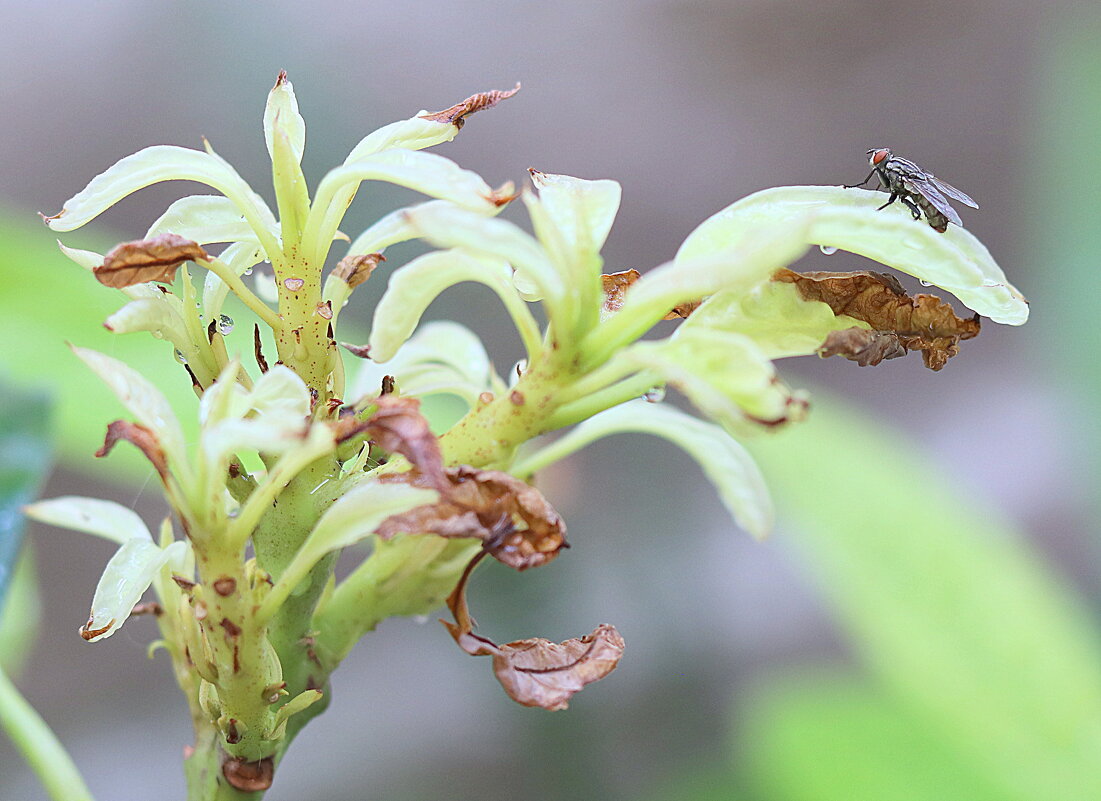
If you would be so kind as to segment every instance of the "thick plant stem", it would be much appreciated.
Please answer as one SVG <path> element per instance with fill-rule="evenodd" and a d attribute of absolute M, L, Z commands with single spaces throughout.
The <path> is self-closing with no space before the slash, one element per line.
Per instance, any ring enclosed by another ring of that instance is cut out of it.
<path fill-rule="evenodd" d="M 52 731 L 35 710 L 22 696 L 3 670 L 0 668 L 0 724 L 29 765 L 34 770 L 50 797 L 56 801 L 92 801 L 93 797 L 72 760 Z"/>
<path fill-rule="evenodd" d="M 196 733 L 196 742 L 193 749 L 185 760 L 185 773 L 188 789 L 187 801 L 258 801 L 262 798 L 263 792 L 242 792 L 233 787 L 226 779 L 222 769 L 226 755 L 220 746 L 220 734 L 212 727 L 207 727 Z"/>

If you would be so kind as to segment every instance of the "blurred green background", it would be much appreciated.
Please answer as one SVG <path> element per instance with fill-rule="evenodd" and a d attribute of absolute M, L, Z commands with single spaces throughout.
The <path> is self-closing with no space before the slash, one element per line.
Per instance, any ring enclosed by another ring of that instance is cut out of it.
<path fill-rule="evenodd" d="M 866 0 L 657 0 L 592 4 L 504 2 L 161 4 L 123 0 L 103 4 L 6 5 L 0 41 L 4 78 L 0 204 L 0 416 L 15 419 L 14 386 L 53 392 L 58 467 L 44 493 L 106 494 L 156 522 L 166 510 L 141 463 L 120 449 L 103 463 L 91 458 L 118 407 L 64 347 L 67 340 L 137 362 L 187 413 L 195 407 L 187 378 L 161 344 L 141 335 L 113 337 L 99 325 L 121 300 L 63 258 L 33 212 L 51 213 L 112 162 L 148 144 L 212 145 L 270 200 L 260 117 L 277 70 L 288 69 L 309 128 L 304 168 L 314 183 L 368 130 L 424 109 L 441 109 L 476 91 L 525 84 L 517 98 L 471 120 L 456 141 L 437 150 L 496 183 L 526 178 L 525 168 L 622 181 L 625 201 L 605 252 L 609 269 L 648 268 L 668 259 L 695 224 L 739 197 L 774 184 L 855 182 L 865 174 L 864 150 L 885 144 L 969 192 L 983 207 L 964 218 L 1032 302 L 1033 320 L 1021 330 L 991 324 L 937 375 L 911 357 L 865 371 L 843 360 L 784 362 L 786 380 L 815 392 L 809 423 L 753 444 L 779 504 L 780 527 L 769 543 L 754 543 L 732 526 L 693 463 L 654 440 L 623 438 L 602 443 L 548 472 L 540 485 L 569 522 L 573 548 L 553 565 L 526 575 L 486 569 L 471 589 L 483 628 L 495 638 L 576 636 L 607 619 L 625 634 L 629 651 L 617 672 L 555 715 L 512 705 L 480 662 L 463 656 L 437 624 L 395 619 L 367 637 L 335 677 L 334 704 L 288 754 L 269 799 L 661 799 L 763 801 L 1081 801 L 1101 797 L 1101 645 L 1098 641 L 1097 362 L 1093 352 L 1101 226 L 1094 198 L 1101 175 L 1101 10 L 1087 1 L 1034 4 L 965 0 L 890 5 Z M 180 756 L 190 730 L 164 658 L 144 659 L 153 624 L 138 621 L 96 647 L 76 636 L 110 547 L 102 542 L 33 525 L 43 611 L 35 648 L 26 647 L 20 685 L 70 748 L 99 799 L 183 797 Z M 64 242 L 94 250 L 140 236 L 169 202 L 194 186 L 146 189 Z M 428 317 L 458 319 L 482 334 L 502 371 L 520 355 L 504 315 L 485 291 L 461 286 L 432 307 Z M 45 798 L 7 742 L 0 739 L 0 799 Z M 388 272 L 416 252 L 399 246 L 341 319 L 365 329 Z M 342 228 L 353 233 L 409 196 L 368 187 Z M 814 253 L 801 267 L 852 270 L 860 259 Z M 247 352 L 250 325 L 230 336 Z"/>

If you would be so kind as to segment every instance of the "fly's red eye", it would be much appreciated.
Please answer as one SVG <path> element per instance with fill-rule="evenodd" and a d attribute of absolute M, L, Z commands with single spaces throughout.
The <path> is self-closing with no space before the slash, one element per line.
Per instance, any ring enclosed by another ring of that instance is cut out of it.
<path fill-rule="evenodd" d="M 872 165 L 877 165 L 884 161 L 888 156 L 890 152 L 886 149 L 880 149 L 873 152 L 871 159 Z"/>

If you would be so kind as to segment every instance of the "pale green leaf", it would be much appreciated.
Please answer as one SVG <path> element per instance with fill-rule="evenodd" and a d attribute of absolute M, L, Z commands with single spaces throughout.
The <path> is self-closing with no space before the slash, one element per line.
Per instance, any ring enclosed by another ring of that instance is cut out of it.
<path fill-rule="evenodd" d="M 25 506 L 23 510 L 27 517 L 42 523 L 96 535 L 122 545 L 133 539 L 144 539 L 152 544 L 152 536 L 141 518 L 131 509 L 112 501 L 76 496 L 64 496 L 41 501 Z"/>
<path fill-rule="evenodd" d="M 731 432 L 744 433 L 760 426 L 802 419 L 807 404 L 801 395 L 795 394 L 778 378 L 771 362 L 760 348 L 744 335 L 708 330 L 687 330 L 668 340 L 641 342 L 626 349 L 615 358 L 654 374 L 686 395 L 701 412 Z"/>
<path fill-rule="evenodd" d="M 524 276 L 530 287 L 518 287 L 534 296 L 546 299 L 549 317 L 554 320 L 563 304 L 567 291 L 565 283 L 567 277 L 560 274 L 537 241 L 510 222 L 480 215 L 453 206 L 441 205 L 430 207 L 426 205 L 409 210 L 407 219 L 420 236 L 439 248 L 459 248 L 475 254 L 505 261 Z"/>
<path fill-rule="evenodd" d="M 835 247 L 865 256 L 949 291 L 971 309 L 998 322 L 1019 325 L 1028 319 L 1028 305 L 1021 293 L 1009 283 L 985 246 L 967 230 L 951 224 L 946 233 L 938 233 L 922 220 L 915 221 L 907 209 L 898 204 L 877 212 L 884 194 L 865 190 L 823 186 L 797 186 L 770 189 L 758 192 L 732 204 L 702 223 L 685 241 L 678 253 L 678 259 L 728 250 L 754 240 L 763 226 L 790 225 L 789 236 L 803 244 Z"/>
<path fill-rule="evenodd" d="M 179 423 L 163 394 L 146 379 L 121 361 L 92 350 L 72 346 L 73 352 L 87 364 L 112 390 L 120 401 L 141 425 L 153 431 L 166 454 L 173 469 L 180 469 L 184 463 L 184 437 Z"/>
<path fill-rule="evenodd" d="M 524 478 L 604 437 L 621 433 L 645 433 L 663 438 L 685 450 L 699 465 L 717 490 L 724 505 L 738 524 L 757 539 L 769 535 L 773 525 L 774 511 L 765 480 L 755 462 L 745 448 L 721 429 L 669 406 L 639 400 L 629 402 L 597 414 L 551 444 L 516 463 L 510 471 L 519 477 Z"/>
<path fill-rule="evenodd" d="M 531 170 L 532 183 L 539 189 L 539 200 L 568 244 L 572 247 L 596 253 L 602 249 L 619 208 L 621 197 L 621 187 L 619 183 L 610 179 L 589 180 Z"/>
<path fill-rule="evenodd" d="M 277 132 L 282 132 L 297 162 L 301 162 L 305 144 L 306 129 L 291 82 L 286 79 L 286 73 L 281 73 L 267 100 L 263 121 L 265 141 L 270 156 L 275 160 L 275 140 Z"/>
<path fill-rule="evenodd" d="M 395 148 L 410 150 L 419 150 L 455 139 L 459 129 L 453 124 L 424 119 L 418 115 L 409 119 L 392 123 L 376 130 L 362 139 L 353 149 L 345 161 L 346 165 L 356 163 L 385 150 Z M 419 114 L 428 113 L 422 110 Z"/>
<path fill-rule="evenodd" d="M 477 173 L 461 168 L 451 160 L 432 154 L 408 150 L 390 149 L 333 169 L 322 180 L 317 190 L 304 241 L 304 247 L 309 251 L 331 241 L 359 185 L 365 181 L 382 181 L 409 188 L 435 198 L 443 199 L 483 214 L 494 214 L 497 210 L 493 191 Z"/>
<path fill-rule="evenodd" d="M 58 241 L 58 246 L 63 254 L 79 266 L 90 272 L 104 263 L 104 255 L 91 251 L 70 248 Z"/>
<path fill-rule="evenodd" d="M 147 331 L 168 339 L 175 343 L 188 340 L 188 336 L 184 321 L 162 293 L 160 297 L 149 297 L 131 301 L 109 317 L 103 324 L 108 330 L 120 334 L 141 331 Z"/>
<path fill-rule="evenodd" d="M 828 304 L 803 298 L 795 283 L 767 281 L 747 290 L 725 290 L 714 295 L 698 308 L 680 325 L 683 331 L 711 329 L 744 335 L 753 341 L 769 359 L 814 354 L 832 331 L 842 330 L 853 327 L 869 328 L 867 323 L 845 315 L 835 315 Z"/>
<path fill-rule="evenodd" d="M 188 545 L 182 541 L 176 542 L 163 549 L 152 543 L 146 531 L 146 537 L 127 540 L 109 561 L 95 590 L 89 619 L 84 630 L 90 632 L 104 631 L 88 638 L 89 641 L 98 641 L 109 637 L 123 625 L 161 567 L 170 562 L 182 565 L 188 550 Z"/>
<path fill-rule="evenodd" d="M 153 223 L 146 234 L 146 240 L 165 232 L 174 233 L 203 245 L 222 242 L 234 242 L 256 239 L 256 235 L 237 205 L 227 197 L 220 195 L 194 195 L 181 198 L 172 203 L 160 218 Z M 278 232 L 274 225 L 270 230 L 273 235 Z"/>
<path fill-rule="evenodd" d="M 159 182 L 173 180 L 192 180 L 211 186 L 233 201 L 252 227 L 258 239 L 274 251 L 278 250 L 270 233 L 271 222 L 275 219 L 264 202 L 224 160 L 214 154 L 175 146 L 160 145 L 147 148 L 123 159 L 96 177 L 79 193 L 68 201 L 58 215 L 46 220 L 54 231 L 70 231 L 82 226 L 125 197 L 140 189 Z"/>
<path fill-rule="evenodd" d="M 376 308 L 370 338 L 371 358 L 378 362 L 388 362 L 413 333 L 422 315 L 432 301 L 447 288 L 465 281 L 474 281 L 488 286 L 499 296 L 522 332 L 534 325 L 526 305 L 513 287 L 511 268 L 503 262 L 475 258 L 456 250 L 431 252 L 415 259 L 392 274 L 386 291 Z"/>
<path fill-rule="evenodd" d="M 409 214 L 425 207 L 435 208 L 441 206 L 446 207 L 450 205 L 447 201 L 433 200 L 391 212 L 363 231 L 350 245 L 346 255 L 351 256 L 382 252 L 389 246 L 416 238 L 418 233 L 409 219 Z"/>
<path fill-rule="evenodd" d="M 384 375 L 395 376 L 398 391 L 405 395 L 420 396 L 444 393 L 456 394 L 472 406 L 482 392 L 495 389 L 502 382 L 496 377 L 481 341 L 467 327 L 451 322 L 430 322 L 421 326 L 413 336 L 401 346 L 396 355 L 384 365 L 372 360 L 361 360 L 354 380 L 350 383 L 347 397 L 353 399 L 377 395 Z"/>

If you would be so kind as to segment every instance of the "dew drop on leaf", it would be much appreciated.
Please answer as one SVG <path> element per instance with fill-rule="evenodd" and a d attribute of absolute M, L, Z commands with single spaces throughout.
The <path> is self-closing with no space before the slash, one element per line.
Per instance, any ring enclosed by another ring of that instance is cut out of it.
<path fill-rule="evenodd" d="M 174 349 L 174 356 L 176 361 L 182 364 L 187 364 L 188 362 L 184 354 L 178 349 Z"/>
<path fill-rule="evenodd" d="M 838 251 L 838 247 L 835 246 L 819 245 L 819 248 L 822 253 L 826 255 L 833 255 Z"/>
<path fill-rule="evenodd" d="M 234 329 L 234 320 L 227 315 L 221 313 L 217 326 L 218 332 L 224 336 L 229 334 Z"/>
<path fill-rule="evenodd" d="M 642 396 L 644 400 L 650 403 L 660 403 L 665 399 L 666 390 L 664 386 L 659 386 L 646 393 Z"/>

